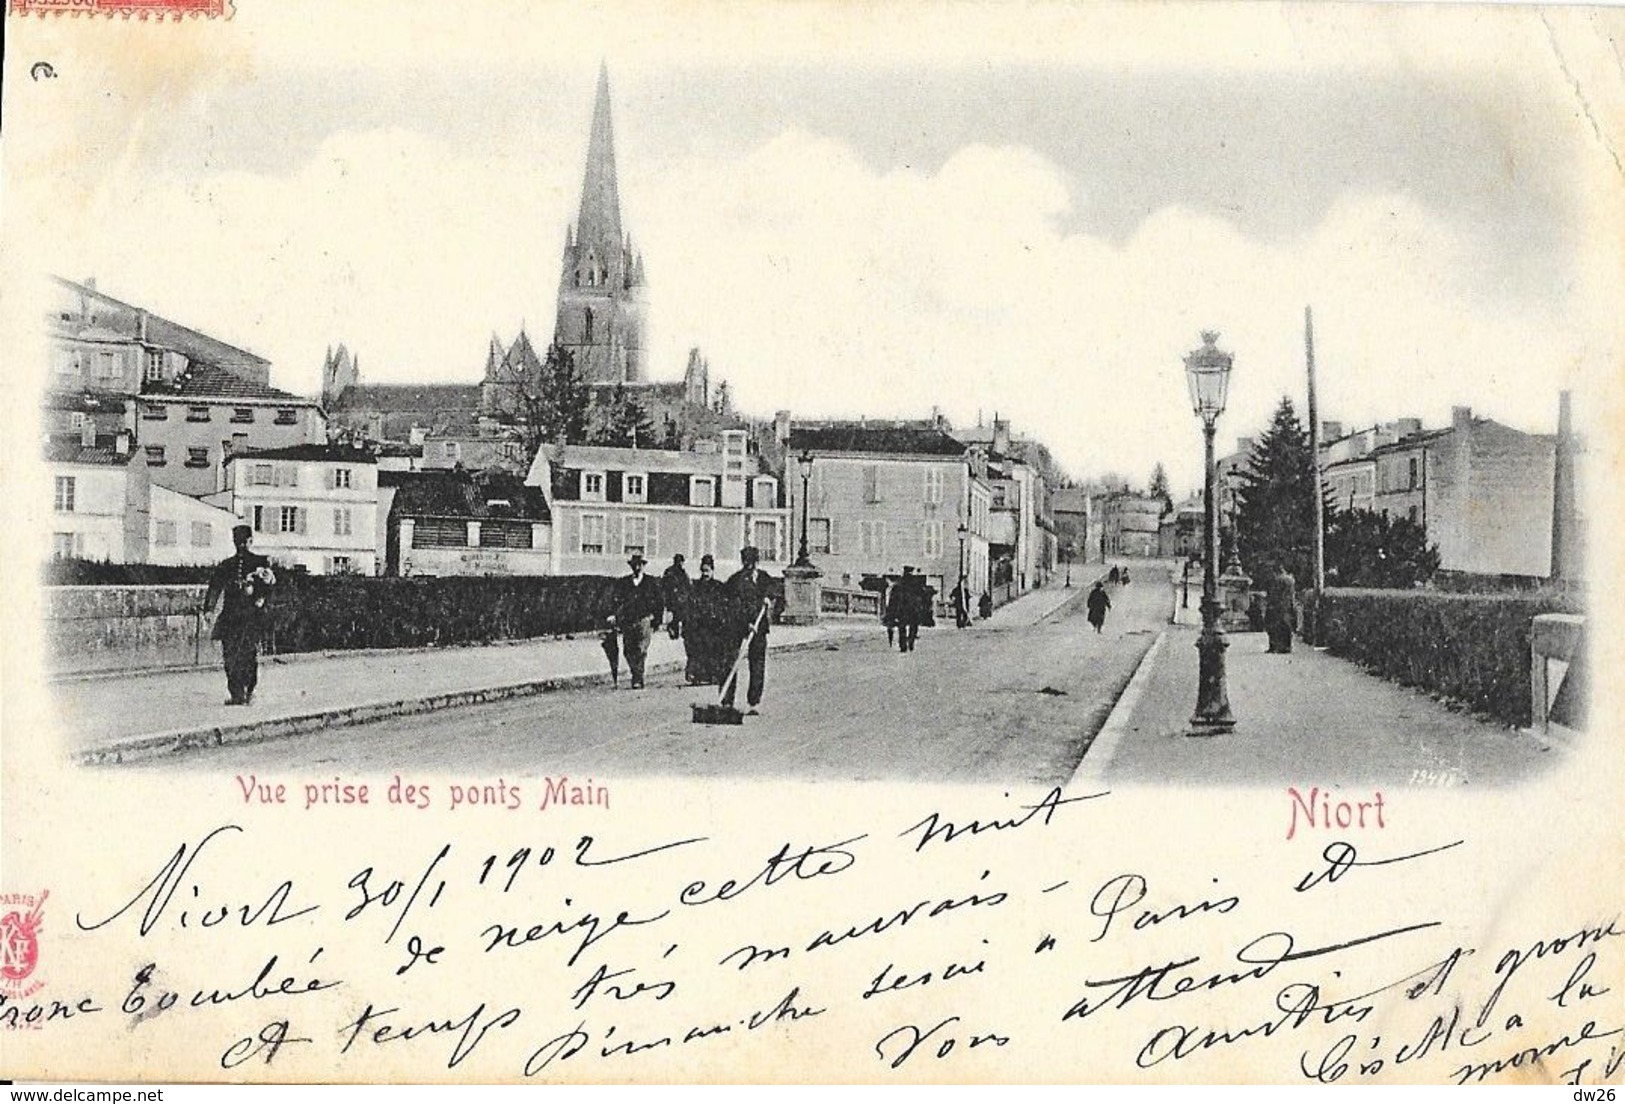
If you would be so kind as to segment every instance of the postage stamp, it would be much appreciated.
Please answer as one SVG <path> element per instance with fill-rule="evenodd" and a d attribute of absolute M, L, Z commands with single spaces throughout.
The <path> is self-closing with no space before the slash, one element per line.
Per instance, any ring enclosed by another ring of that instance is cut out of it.
<path fill-rule="evenodd" d="M 39 932 L 43 925 L 43 907 L 49 892 L 43 892 L 37 895 L 12 893 L 0 894 L 0 993 L 14 1000 L 25 998 L 43 988 L 43 982 L 34 976 L 39 963 Z"/>
<path fill-rule="evenodd" d="M 8 14 L 27 15 L 67 14 L 72 15 L 84 14 L 131 17 L 162 20 L 169 17 L 197 16 L 230 18 L 234 11 L 230 0 L 9 0 Z"/>

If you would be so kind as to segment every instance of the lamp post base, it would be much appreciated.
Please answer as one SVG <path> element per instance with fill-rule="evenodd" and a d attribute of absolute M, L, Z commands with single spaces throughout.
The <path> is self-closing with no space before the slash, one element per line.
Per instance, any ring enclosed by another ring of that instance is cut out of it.
<path fill-rule="evenodd" d="M 794 564 L 784 569 L 785 606 L 781 621 L 786 624 L 807 625 L 818 624 L 820 617 L 821 603 L 819 579 L 823 573 L 815 566 Z"/>
<path fill-rule="evenodd" d="M 1225 652 L 1229 645 L 1225 633 L 1216 626 L 1217 603 L 1203 602 L 1204 627 L 1195 646 L 1199 653 L 1199 683 L 1196 709 L 1191 718 L 1189 736 L 1210 736 L 1231 732 L 1235 725 L 1228 699 L 1225 665 Z"/>

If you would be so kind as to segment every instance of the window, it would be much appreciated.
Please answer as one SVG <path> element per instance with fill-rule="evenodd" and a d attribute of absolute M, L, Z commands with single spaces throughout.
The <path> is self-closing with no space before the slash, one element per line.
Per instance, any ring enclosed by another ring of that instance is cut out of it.
<path fill-rule="evenodd" d="M 944 473 L 941 468 L 933 467 L 925 469 L 924 478 L 924 501 L 928 504 L 938 505 L 943 501 L 944 481 Z"/>
<path fill-rule="evenodd" d="M 251 509 L 249 522 L 253 531 L 257 533 L 266 531 L 265 520 L 266 522 L 265 507 L 258 505 L 254 505 Z"/>
<path fill-rule="evenodd" d="M 1006 507 L 1007 493 L 1007 488 L 1003 485 L 995 485 L 992 489 L 991 504 L 993 509 L 1002 509 Z"/>
<path fill-rule="evenodd" d="M 769 508 L 776 505 L 777 491 L 777 481 L 770 477 L 759 477 L 754 482 L 754 498 L 753 505 L 759 508 Z"/>
<path fill-rule="evenodd" d="M 82 354 L 72 350 L 59 350 L 56 357 L 55 368 L 57 374 L 65 377 L 78 376 L 82 373 Z"/>
<path fill-rule="evenodd" d="M 249 466 L 249 484 L 253 486 L 269 486 L 273 484 L 273 475 L 274 465 L 267 463 L 256 463 Z"/>
<path fill-rule="evenodd" d="M 457 519 L 418 518 L 415 522 L 411 544 L 415 548 L 460 548 L 468 546 L 468 527 L 465 521 Z"/>
<path fill-rule="evenodd" d="M 291 463 L 279 463 L 272 466 L 273 470 L 273 485 L 278 486 L 296 487 L 299 485 L 298 478 L 298 465 Z"/>
<path fill-rule="evenodd" d="M 192 405 L 187 408 L 187 422 L 208 422 L 212 418 L 209 406 Z"/>
<path fill-rule="evenodd" d="M 1409 507 L 1408 514 L 1409 521 L 1413 524 L 1418 524 L 1420 518 L 1419 511 L 1419 507 L 1413 505 Z"/>
<path fill-rule="evenodd" d="M 67 476 L 56 476 L 54 482 L 54 507 L 57 512 L 75 512 L 76 487 L 75 477 Z"/>
<path fill-rule="evenodd" d="M 642 474 L 627 473 L 623 477 L 623 500 L 630 503 L 643 503 L 647 501 L 647 477 Z"/>
<path fill-rule="evenodd" d="M 881 521 L 863 520 L 860 524 L 860 550 L 863 555 L 874 557 L 885 556 L 885 523 Z"/>
<path fill-rule="evenodd" d="M 286 505 L 279 507 L 277 532 L 285 534 L 302 534 L 306 531 L 305 518 L 305 511 L 298 507 Z"/>
<path fill-rule="evenodd" d="M 602 555 L 605 551 L 604 541 L 605 517 L 600 514 L 583 514 L 580 519 L 580 553 L 590 555 Z"/>
<path fill-rule="evenodd" d="M 150 445 L 145 447 L 146 460 L 149 466 L 162 466 L 166 464 L 165 447 L 161 445 Z"/>
<path fill-rule="evenodd" d="M 166 405 L 155 403 L 144 403 L 141 409 L 141 415 L 144 420 L 166 420 L 168 415 L 168 409 Z"/>
<path fill-rule="evenodd" d="M 279 408 L 274 419 L 274 424 L 281 425 L 295 425 L 298 421 L 297 411 L 293 408 Z"/>
<path fill-rule="evenodd" d="M 101 352 L 97 354 L 95 365 L 95 376 L 98 381 L 110 382 L 118 379 L 121 374 L 117 354 L 112 352 Z"/>
<path fill-rule="evenodd" d="M 71 412 L 68 416 L 68 425 L 71 430 L 78 431 L 83 429 L 86 423 L 86 414 L 82 412 Z"/>
<path fill-rule="evenodd" d="M 447 440 L 440 443 L 440 451 L 443 459 L 456 462 L 461 459 L 460 446 L 460 442 Z"/>
<path fill-rule="evenodd" d="M 482 547 L 520 549 L 532 549 L 534 538 L 531 522 L 513 519 L 487 519 L 481 523 L 480 542 Z"/>
<path fill-rule="evenodd" d="M 329 574 L 349 574 L 352 569 L 350 556 L 335 555 L 327 558 L 327 570 Z"/>
<path fill-rule="evenodd" d="M 752 545 L 758 549 L 762 561 L 771 562 L 779 559 L 778 523 L 773 519 L 755 519 L 752 528 Z"/>
<path fill-rule="evenodd" d="M 146 354 L 144 372 L 144 382 L 161 382 L 164 377 L 164 353 L 160 350 L 149 350 Z"/>
<path fill-rule="evenodd" d="M 710 507 L 715 505 L 715 480 L 708 476 L 695 476 L 690 478 L 690 505 L 698 507 Z"/>
<path fill-rule="evenodd" d="M 605 500 L 605 477 L 603 472 L 585 472 L 582 476 L 582 499 L 588 501 L 601 502 Z"/>
<path fill-rule="evenodd" d="M 177 522 L 172 519 L 166 520 L 153 520 L 153 538 L 155 545 L 163 547 L 175 547 L 178 543 Z"/>
<path fill-rule="evenodd" d="M 922 527 L 922 543 L 923 555 L 927 558 L 933 558 L 942 556 L 943 532 L 943 523 L 939 521 L 925 522 Z"/>
<path fill-rule="evenodd" d="M 233 409 L 230 419 L 232 423 L 253 423 L 255 413 L 253 407 L 237 407 Z"/>
<path fill-rule="evenodd" d="M 348 537 L 353 535 L 353 521 L 352 512 L 349 507 L 339 507 L 334 509 L 334 521 L 333 532 L 335 537 Z"/>
<path fill-rule="evenodd" d="M 715 555 L 717 542 L 717 519 L 713 517 L 689 517 L 689 558 L 697 562 L 698 558 L 704 555 Z"/>
<path fill-rule="evenodd" d="M 584 327 L 583 331 L 584 335 L 583 340 L 587 343 L 591 343 L 593 339 L 594 325 L 593 313 L 591 309 L 584 310 Z"/>
<path fill-rule="evenodd" d="M 649 555 L 649 518 L 644 515 L 626 515 L 623 519 L 623 554 L 629 556 L 634 553 Z"/>
<path fill-rule="evenodd" d="M 337 468 L 332 470 L 332 489 L 352 489 L 352 470 L 347 468 Z"/>
<path fill-rule="evenodd" d="M 1417 457 L 1410 457 L 1408 463 L 1408 489 L 1416 489 L 1419 484 L 1419 463 Z"/>
<path fill-rule="evenodd" d="M 57 558 L 67 558 L 82 555 L 82 534 L 57 532 L 53 534 L 52 547 L 52 555 Z"/>
<path fill-rule="evenodd" d="M 832 553 L 832 524 L 830 518 L 810 518 L 808 522 L 807 535 L 809 553 Z"/>
<path fill-rule="evenodd" d="M 878 467 L 870 464 L 862 469 L 863 501 L 871 504 L 880 502 Z"/>
<path fill-rule="evenodd" d="M 185 465 L 191 468 L 201 468 L 209 466 L 208 448 L 204 446 L 188 447 L 188 455 Z"/>
<path fill-rule="evenodd" d="M 210 547 L 213 542 L 212 538 L 213 528 L 209 522 L 195 521 L 191 523 L 190 530 L 191 546 L 199 548 Z"/>

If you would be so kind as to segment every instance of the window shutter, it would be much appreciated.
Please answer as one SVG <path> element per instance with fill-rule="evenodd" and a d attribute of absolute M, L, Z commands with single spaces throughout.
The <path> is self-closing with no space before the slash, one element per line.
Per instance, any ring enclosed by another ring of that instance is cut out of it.
<path fill-rule="evenodd" d="M 829 554 L 834 555 L 839 554 L 839 545 L 837 537 L 837 523 L 835 518 L 831 517 L 828 522 L 828 548 Z"/>
<path fill-rule="evenodd" d="M 302 535 L 306 533 L 306 516 L 307 512 L 306 508 L 296 507 L 294 509 L 294 533 Z"/>

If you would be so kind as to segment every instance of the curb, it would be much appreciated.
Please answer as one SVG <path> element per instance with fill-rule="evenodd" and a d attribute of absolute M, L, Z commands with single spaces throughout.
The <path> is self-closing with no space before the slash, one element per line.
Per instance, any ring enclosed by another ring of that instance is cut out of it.
<path fill-rule="evenodd" d="M 70 758 L 82 765 L 117 765 L 200 749 L 267 742 L 330 728 L 342 728 L 394 717 L 413 716 L 450 709 L 610 684 L 608 673 L 583 673 L 382 702 L 366 703 L 236 724 L 183 729 L 119 739 L 73 752 Z M 817 650 L 868 635 L 849 631 L 769 649 L 781 653 Z M 648 673 L 668 673 L 683 669 L 682 659 L 648 664 Z"/>
<path fill-rule="evenodd" d="M 1146 650 L 1102 726 L 1095 734 L 1067 785 L 1068 790 L 1086 786 L 1097 786 L 1101 783 L 1119 744 L 1126 733 L 1129 720 L 1148 686 L 1154 664 L 1168 636 L 1168 630 L 1162 630 Z"/>

